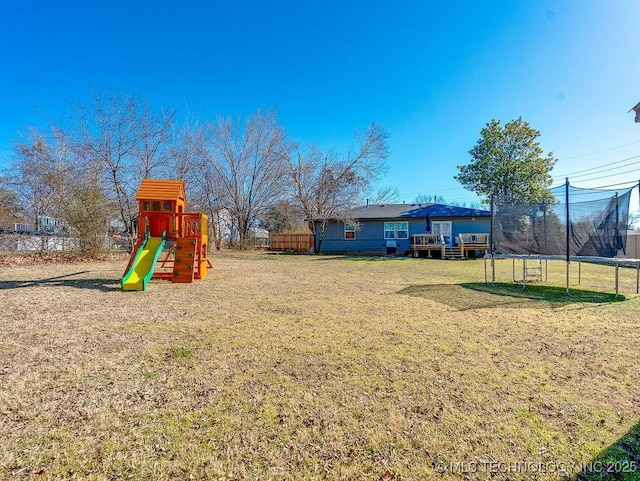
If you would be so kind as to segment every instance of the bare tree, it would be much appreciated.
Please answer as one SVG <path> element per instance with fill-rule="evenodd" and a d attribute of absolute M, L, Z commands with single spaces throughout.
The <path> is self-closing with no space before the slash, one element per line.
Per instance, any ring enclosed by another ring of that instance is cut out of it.
<path fill-rule="evenodd" d="M 14 147 L 13 172 L 13 185 L 19 197 L 23 210 L 33 223 L 33 230 L 38 233 L 42 233 L 46 230 L 46 226 L 42 224 L 45 218 L 61 220 L 63 216 L 63 208 L 72 168 L 69 157 L 69 149 L 62 139 L 60 132 L 56 132 L 52 141 L 39 131 L 31 129 L 22 140 L 15 140 Z M 41 252 L 47 248 L 47 244 L 43 241 L 40 248 Z"/>
<path fill-rule="evenodd" d="M 183 181 L 190 200 L 195 198 L 195 192 L 201 184 L 201 177 L 204 161 L 200 153 L 200 149 L 197 143 L 199 139 L 197 130 L 195 130 L 186 124 L 183 128 L 174 130 L 174 137 L 169 152 L 169 159 L 167 176 L 171 178 L 175 178 Z"/>
<path fill-rule="evenodd" d="M 486 209 L 487 205 L 483 206 L 480 201 L 468 201 L 462 202 L 454 201 L 449 204 L 453 206 L 460 207 L 474 209 Z"/>
<path fill-rule="evenodd" d="M 373 122 L 366 131 L 356 132 L 354 145 L 342 156 L 334 152 L 324 153 L 315 146 L 305 147 L 296 146 L 289 158 L 289 176 L 291 184 L 290 195 L 295 202 L 300 205 L 316 239 L 315 253 L 319 253 L 326 228 L 330 221 L 335 220 L 353 224 L 357 224 L 350 214 L 350 209 L 359 201 L 366 190 L 386 171 L 386 158 L 388 157 L 387 132 L 380 126 Z"/>
<path fill-rule="evenodd" d="M 371 203 L 376 204 L 397 203 L 399 199 L 399 193 L 397 188 L 391 186 L 387 186 L 377 190 L 375 196 L 371 199 Z"/>
<path fill-rule="evenodd" d="M 11 182 L 9 177 L 0 177 L 0 232 L 12 231 L 17 220 L 19 214 L 22 210 L 18 196 Z"/>
<path fill-rule="evenodd" d="M 286 199 L 282 199 L 272 205 L 266 214 L 260 221 L 260 226 L 270 232 L 280 233 L 283 232 L 302 232 L 306 230 L 306 226 L 304 222 L 304 214 L 300 206 Z"/>
<path fill-rule="evenodd" d="M 134 99 L 130 104 L 131 121 L 134 127 L 134 135 L 135 141 L 131 152 L 132 160 L 136 167 L 136 178 L 148 178 L 169 173 L 171 169 L 171 162 L 174 152 L 172 137 L 175 115 L 173 111 L 167 111 L 153 112 L 147 102 L 141 102 Z"/>
<path fill-rule="evenodd" d="M 209 245 L 214 245 L 218 251 L 221 249 L 223 244 L 225 232 L 229 230 L 227 223 L 231 221 L 225 208 L 224 200 L 225 194 L 222 187 L 222 183 L 217 180 L 215 172 L 207 168 L 207 164 L 203 164 L 195 180 L 190 197 L 202 212 L 207 213 L 209 220 L 208 224 L 209 234 Z"/>
<path fill-rule="evenodd" d="M 285 160 L 287 155 L 285 130 L 279 125 L 274 112 L 263 113 L 259 112 L 244 119 L 233 120 L 229 118 L 222 118 L 205 126 L 200 132 L 199 151 L 205 161 L 202 177 L 217 187 L 209 186 L 207 193 L 211 198 L 210 203 L 224 206 L 232 221 L 240 246 L 244 246 L 252 227 L 257 226 L 259 218 L 265 214 L 272 204 L 280 198 L 284 188 L 283 181 Z"/>
<path fill-rule="evenodd" d="M 80 251 L 85 255 L 96 257 L 108 241 L 110 215 L 109 217 L 110 206 L 97 178 L 81 172 L 79 177 L 70 185 L 68 190 L 69 194 L 65 204 L 65 220 L 78 234 Z"/>
<path fill-rule="evenodd" d="M 99 92 L 94 95 L 91 103 L 75 105 L 75 116 L 78 120 L 76 125 L 71 128 L 70 133 L 73 139 L 74 152 L 84 165 L 99 172 L 103 189 L 109 200 L 115 205 L 125 229 L 132 241 L 137 235 L 137 206 L 134 196 L 142 179 L 161 173 L 169 169 L 171 156 L 170 144 L 172 140 L 173 114 L 169 112 L 153 112 L 147 103 L 133 96 L 126 96 Z"/>
<path fill-rule="evenodd" d="M 444 197 L 436 194 L 432 195 L 428 194 L 420 194 L 414 199 L 414 203 L 427 204 L 432 204 L 430 203 L 438 204 L 442 204 L 446 202 Z"/>
<path fill-rule="evenodd" d="M 78 237 L 80 250 L 85 255 L 96 255 L 103 246 L 106 221 L 104 195 L 97 181 L 96 172 L 80 164 L 74 155 L 65 132 L 54 128 L 49 136 L 32 129 L 26 138 L 15 143 L 14 172 L 14 184 L 23 204 L 23 210 L 30 213 L 36 233 L 43 234 L 72 235 Z M 42 236 L 41 251 L 48 247 Z M 44 226 L 43 219 L 47 219 L 51 222 Z"/>

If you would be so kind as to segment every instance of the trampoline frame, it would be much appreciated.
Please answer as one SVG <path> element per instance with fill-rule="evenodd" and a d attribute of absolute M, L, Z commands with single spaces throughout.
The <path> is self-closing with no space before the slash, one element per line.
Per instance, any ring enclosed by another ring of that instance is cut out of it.
<path fill-rule="evenodd" d="M 626 267 L 636 267 L 636 294 L 640 294 L 640 259 L 614 258 L 587 256 L 570 256 L 568 261 L 565 256 L 557 255 L 528 255 L 506 254 L 488 254 L 484 256 L 485 283 L 489 283 L 487 264 L 487 260 L 491 260 L 491 284 L 495 287 L 496 278 L 495 269 L 495 259 L 512 259 L 514 263 L 513 270 L 515 283 L 515 260 L 522 260 L 523 264 L 522 288 L 526 289 L 526 262 L 531 260 L 540 261 L 545 260 L 545 281 L 546 279 L 546 261 L 553 260 L 566 261 L 566 293 L 570 296 L 569 278 L 570 280 L 570 262 L 578 262 L 578 285 L 581 281 L 581 263 L 585 262 L 589 263 L 610 265 L 615 267 L 615 290 L 616 298 L 619 294 L 619 269 L 621 266 Z"/>
<path fill-rule="evenodd" d="M 636 267 L 636 295 L 640 294 L 640 259 L 632 259 L 617 257 L 575 256 L 570 255 L 570 232 L 571 226 L 569 214 L 569 186 L 569 180 L 567 177 L 565 181 L 566 229 L 566 255 L 519 254 L 495 254 L 494 249 L 494 232 L 493 225 L 495 212 L 494 195 L 491 196 L 490 210 L 491 214 L 490 231 L 490 253 L 484 256 L 485 283 L 488 283 L 487 260 L 491 259 L 491 284 L 495 288 L 495 259 L 513 259 L 513 281 L 516 282 L 515 275 L 516 270 L 515 265 L 518 259 L 522 260 L 522 283 L 523 291 L 526 287 L 527 275 L 527 261 L 534 260 L 540 263 L 545 260 L 545 281 L 547 272 L 547 260 L 564 260 L 566 264 L 566 294 L 570 295 L 569 281 L 570 277 L 570 265 L 572 261 L 578 263 L 578 283 L 581 283 L 581 263 L 583 262 L 615 266 L 615 290 L 616 298 L 619 294 L 619 270 L 620 266 Z M 618 235 L 617 226 L 618 217 L 617 206 L 617 191 L 616 195 L 616 235 Z M 640 182 L 630 189 L 640 188 Z"/>

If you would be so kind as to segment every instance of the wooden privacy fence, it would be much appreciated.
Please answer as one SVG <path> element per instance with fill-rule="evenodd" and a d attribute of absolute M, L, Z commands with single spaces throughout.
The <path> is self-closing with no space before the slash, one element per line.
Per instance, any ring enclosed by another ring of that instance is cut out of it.
<path fill-rule="evenodd" d="M 627 257 L 636 259 L 640 258 L 640 233 L 632 231 L 627 233 L 627 239 L 625 252 Z"/>
<path fill-rule="evenodd" d="M 312 251 L 314 247 L 314 238 L 313 234 L 302 234 L 272 233 L 269 239 L 269 249 L 277 251 L 288 251 L 303 252 L 307 253 Z"/>

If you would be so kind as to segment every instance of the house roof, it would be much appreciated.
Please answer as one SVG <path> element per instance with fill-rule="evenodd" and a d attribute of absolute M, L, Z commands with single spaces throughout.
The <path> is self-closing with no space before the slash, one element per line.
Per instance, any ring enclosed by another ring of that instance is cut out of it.
<path fill-rule="evenodd" d="M 424 218 L 428 212 L 431 219 L 444 218 L 467 217 L 490 217 L 490 211 L 481 209 L 477 209 L 440 204 L 385 204 L 383 205 L 370 205 L 357 207 L 352 209 L 351 214 L 354 219 L 373 219 Z"/>
<path fill-rule="evenodd" d="M 185 191 L 184 182 L 181 180 L 169 180 L 143 179 L 135 197 L 138 200 L 184 200 L 186 196 Z"/>

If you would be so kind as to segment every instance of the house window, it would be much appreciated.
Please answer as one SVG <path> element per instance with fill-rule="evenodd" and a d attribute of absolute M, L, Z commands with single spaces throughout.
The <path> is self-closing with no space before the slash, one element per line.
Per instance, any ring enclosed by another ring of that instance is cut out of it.
<path fill-rule="evenodd" d="M 408 239 L 409 236 L 408 231 L 408 222 L 404 221 L 405 222 L 384 222 L 384 240 L 403 239 Z"/>
<path fill-rule="evenodd" d="M 408 239 L 408 222 L 397 222 L 396 225 L 396 233 L 397 239 Z"/>
<path fill-rule="evenodd" d="M 384 222 L 384 239 L 396 239 L 395 222 Z"/>
<path fill-rule="evenodd" d="M 345 224 L 344 227 L 344 235 L 345 239 L 350 240 L 352 240 L 356 239 L 356 230 L 354 225 L 349 224 Z"/>

